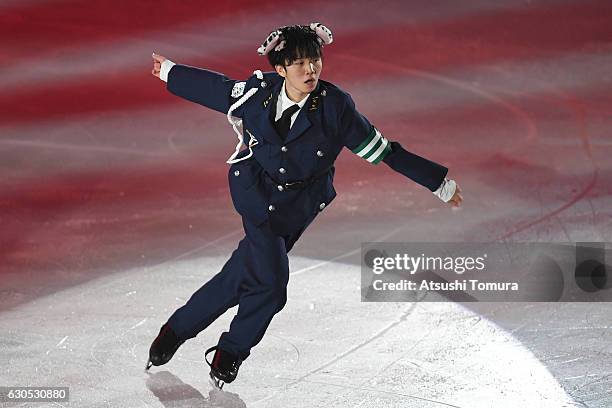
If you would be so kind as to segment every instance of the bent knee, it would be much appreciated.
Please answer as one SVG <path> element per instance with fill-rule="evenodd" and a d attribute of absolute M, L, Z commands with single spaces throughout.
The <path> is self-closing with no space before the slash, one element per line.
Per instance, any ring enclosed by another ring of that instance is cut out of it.
<path fill-rule="evenodd" d="M 275 310 L 280 311 L 284 307 L 287 301 L 287 284 L 280 282 L 275 282 L 271 284 L 265 285 L 263 291 L 268 299 L 269 304 L 274 305 Z"/>

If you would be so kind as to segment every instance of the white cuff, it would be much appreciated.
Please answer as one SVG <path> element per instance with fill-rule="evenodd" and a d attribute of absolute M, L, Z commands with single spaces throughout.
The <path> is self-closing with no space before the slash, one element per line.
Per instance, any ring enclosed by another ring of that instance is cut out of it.
<path fill-rule="evenodd" d="M 450 180 L 445 178 L 438 189 L 432 193 L 443 201 L 447 202 L 454 196 L 456 189 L 456 183 L 454 180 Z"/>
<path fill-rule="evenodd" d="M 177 65 L 175 63 L 167 59 L 162 62 L 160 72 L 160 79 L 165 82 L 169 81 L 168 80 L 168 75 L 171 69 L 174 65 Z"/>

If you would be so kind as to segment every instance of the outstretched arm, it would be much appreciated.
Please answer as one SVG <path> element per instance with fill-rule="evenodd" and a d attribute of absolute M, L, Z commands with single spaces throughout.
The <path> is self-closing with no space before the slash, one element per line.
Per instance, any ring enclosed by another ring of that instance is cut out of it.
<path fill-rule="evenodd" d="M 341 131 L 345 138 L 345 146 L 358 156 L 376 165 L 382 161 L 397 172 L 404 175 L 419 184 L 427 188 L 437 197 L 453 206 L 457 207 L 461 205 L 463 198 L 460 194 L 461 190 L 454 180 L 446 179 L 448 168 L 406 150 L 397 142 L 391 142 L 384 137 L 377 128 L 372 125 L 367 119 L 356 110 L 352 100 L 349 96 L 341 120 Z"/>
<path fill-rule="evenodd" d="M 167 89 L 172 93 L 180 97 L 207 107 L 222 113 L 226 113 L 238 94 L 242 95 L 245 86 L 245 82 L 239 82 L 228 78 L 224 75 L 213 71 L 174 63 L 163 56 L 153 53 L 153 65 L 152 74 L 167 83 Z M 239 117 L 239 111 L 234 115 Z"/>

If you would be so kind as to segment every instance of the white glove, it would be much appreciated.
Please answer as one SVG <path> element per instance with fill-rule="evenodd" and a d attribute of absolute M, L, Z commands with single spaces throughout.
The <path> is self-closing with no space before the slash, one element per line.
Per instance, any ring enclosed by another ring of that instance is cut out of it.
<path fill-rule="evenodd" d="M 439 198 L 444 202 L 448 202 L 454 195 L 456 191 L 457 185 L 455 181 L 451 179 L 451 180 L 445 178 L 438 189 L 432 193 Z"/>

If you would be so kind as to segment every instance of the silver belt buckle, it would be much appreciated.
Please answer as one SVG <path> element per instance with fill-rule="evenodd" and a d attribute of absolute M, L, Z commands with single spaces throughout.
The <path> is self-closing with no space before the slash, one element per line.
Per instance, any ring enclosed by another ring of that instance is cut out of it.
<path fill-rule="evenodd" d="M 285 184 L 285 188 L 290 189 L 296 186 L 303 184 L 303 181 L 297 181 L 293 182 L 286 182 Z"/>

